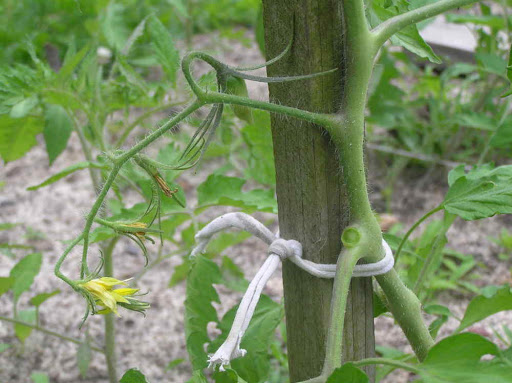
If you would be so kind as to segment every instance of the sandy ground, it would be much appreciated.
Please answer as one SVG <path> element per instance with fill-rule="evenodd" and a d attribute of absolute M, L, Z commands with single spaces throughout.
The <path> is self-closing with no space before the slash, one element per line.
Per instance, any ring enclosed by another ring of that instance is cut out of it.
<path fill-rule="evenodd" d="M 61 241 L 71 239 L 80 232 L 84 221 L 83 216 L 93 203 L 94 191 L 86 171 L 76 173 L 52 185 L 34 192 L 26 192 L 26 187 L 37 183 L 72 163 L 83 160 L 77 139 L 73 136 L 67 149 L 50 169 L 42 141 L 22 159 L 0 168 L 0 181 L 7 182 L 0 195 L 0 222 L 16 222 L 22 224 L 12 230 L 0 232 L 0 242 L 21 243 L 28 244 L 44 255 L 42 268 L 30 292 L 23 295 L 19 303 L 20 308 L 27 307 L 27 300 L 36 293 L 63 289 L 61 293 L 44 304 L 41 309 L 41 326 L 81 339 L 85 333 L 77 328 L 85 308 L 83 299 L 53 276 L 53 267 L 64 246 Z M 174 359 L 187 358 L 183 326 L 185 287 L 183 283 L 169 289 L 167 285 L 173 269 L 181 260 L 175 256 L 146 273 L 139 283 L 139 287 L 150 292 L 147 298 L 152 306 L 146 318 L 127 311 L 117 322 L 119 372 L 138 366 L 153 383 L 185 382 L 189 376 L 189 368 L 185 362 L 169 372 L 164 371 L 165 366 Z M 16 345 L 0 354 L 0 383 L 29 383 L 31 371 L 42 371 L 48 373 L 52 383 L 107 382 L 104 358 L 99 354 L 94 354 L 87 379 L 80 379 L 76 363 L 76 345 L 39 332 L 34 331 L 23 347 L 15 339 L 11 325 L 0 321 L 0 343 L 10 343 Z M 449 232 L 449 246 L 465 254 L 471 254 L 486 267 L 478 268 L 482 284 L 500 284 L 511 281 L 509 271 L 511 263 L 498 261 L 497 254 L 499 249 L 488 238 L 496 236 L 503 227 L 511 228 L 512 220 L 506 216 L 478 222 L 469 223 L 458 221 Z M 419 174 L 408 174 L 398 181 L 392 203 L 392 212 L 406 228 L 428 210 L 441 201 L 445 190 L 442 182 L 426 183 Z M 247 278 L 252 278 L 265 256 L 265 246 L 254 240 L 249 240 L 228 252 L 245 272 Z M 143 266 L 143 259 L 138 250 L 122 238 L 116 252 L 115 263 L 116 275 L 123 278 L 133 275 Z M 390 318 L 381 317 L 375 320 L 377 344 L 409 349 L 400 330 Z M 381 192 L 386 174 L 380 158 L 370 153 L 370 182 L 373 204 L 377 211 L 382 212 L 385 206 Z M 259 61 L 259 53 L 256 47 L 246 48 L 237 43 L 223 41 L 220 45 L 228 62 L 235 64 Z M 497 314 L 478 325 L 478 331 L 491 335 L 493 329 L 498 329 L 504 324 L 512 325 L 512 312 Z M 449 306 L 455 315 L 462 316 L 469 297 L 461 294 L 442 293 L 438 300 Z M 90 317 L 85 328 L 97 345 L 102 343 L 102 317 Z M 277 301 L 283 296 L 279 273 L 270 282 L 265 292 Z M 62 269 L 68 274 L 78 275 L 79 254 L 77 249 Z M 241 296 L 219 288 L 222 299 L 221 314 Z M 0 297 L 0 315 L 12 316 L 12 299 L 10 293 Z M 6 276 L 17 261 L 1 254 L 0 275 Z M 186 179 L 193 186 L 203 181 L 208 173 L 209 165 L 197 175 Z M 266 98 L 265 88 L 251 86 L 250 92 L 255 98 Z M 211 37 L 198 39 L 194 48 L 203 49 L 211 47 Z M 396 374 L 387 382 L 400 383 L 409 381 L 406 374 Z M 42 238 L 25 237 L 27 227 L 43 233 Z M 456 321 L 451 320 L 440 335 L 444 335 L 457 326 Z M 205 213 L 205 221 L 225 211 L 221 209 Z"/>

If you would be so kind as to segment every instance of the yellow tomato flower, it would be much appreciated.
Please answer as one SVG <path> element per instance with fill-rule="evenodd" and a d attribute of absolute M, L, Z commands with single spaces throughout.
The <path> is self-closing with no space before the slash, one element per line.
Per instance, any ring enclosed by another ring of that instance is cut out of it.
<path fill-rule="evenodd" d="M 95 313 L 104 314 L 112 312 L 119 316 L 117 308 L 118 305 L 133 311 L 144 313 L 147 308 L 149 308 L 149 304 L 133 298 L 140 289 L 128 288 L 120 288 L 114 289 L 114 286 L 121 285 L 126 285 L 126 281 L 122 281 L 111 277 L 104 277 L 90 280 L 79 286 L 94 298 L 94 303 L 104 307 Z"/>

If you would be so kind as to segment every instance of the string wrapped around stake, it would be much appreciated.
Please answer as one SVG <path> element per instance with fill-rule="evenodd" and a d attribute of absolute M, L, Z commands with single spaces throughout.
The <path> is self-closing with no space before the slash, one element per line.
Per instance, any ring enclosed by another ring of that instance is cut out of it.
<path fill-rule="evenodd" d="M 213 236 L 219 232 L 227 229 L 234 228 L 249 232 L 269 245 L 267 258 L 249 285 L 240 303 L 230 331 L 225 341 L 214 354 L 209 356 L 209 368 L 220 364 L 220 370 L 224 372 L 224 366 L 229 364 L 231 360 L 242 357 L 246 354 L 246 350 L 239 348 L 243 336 L 248 327 L 262 291 L 267 282 L 278 267 L 280 262 L 287 259 L 305 271 L 319 278 L 334 278 L 336 273 L 336 264 L 319 264 L 302 258 L 302 245 L 296 240 L 285 240 L 274 234 L 260 222 L 251 216 L 244 213 L 237 212 L 223 215 L 213 220 L 195 235 L 197 246 L 192 250 L 191 258 L 204 252 L 208 243 Z M 391 249 L 384 239 L 382 243 L 385 253 L 384 258 L 374 263 L 356 265 L 352 277 L 367 277 L 385 274 L 394 267 L 394 259 Z"/>

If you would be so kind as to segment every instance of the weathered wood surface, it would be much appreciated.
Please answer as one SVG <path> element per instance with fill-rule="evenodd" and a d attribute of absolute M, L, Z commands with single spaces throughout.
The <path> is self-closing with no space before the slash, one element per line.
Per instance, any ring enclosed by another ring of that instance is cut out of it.
<path fill-rule="evenodd" d="M 304 249 L 304 257 L 315 262 L 335 263 L 340 250 L 340 236 L 349 219 L 345 201 L 342 171 L 339 167 L 335 149 L 326 132 L 299 120 L 272 115 L 272 131 L 276 164 L 277 194 L 279 209 L 279 222 L 282 238 L 300 240 Z M 315 73 L 338 67 L 338 72 L 310 80 L 280 84 L 270 84 L 270 97 L 272 101 L 317 112 L 333 112 L 337 110 L 342 92 L 341 86 L 343 45 L 340 0 L 263 0 L 263 11 L 267 60 L 273 58 L 285 48 L 292 34 L 292 21 L 295 29 L 292 51 L 279 62 L 266 69 L 269 76 L 286 76 Z M 332 288 L 332 280 L 323 280 L 312 276 L 286 261 L 283 267 L 283 274 L 291 383 L 319 375 L 323 364 Z M 374 342 L 371 280 L 366 278 L 352 280 L 345 325 L 344 360 L 354 360 L 374 356 Z"/>

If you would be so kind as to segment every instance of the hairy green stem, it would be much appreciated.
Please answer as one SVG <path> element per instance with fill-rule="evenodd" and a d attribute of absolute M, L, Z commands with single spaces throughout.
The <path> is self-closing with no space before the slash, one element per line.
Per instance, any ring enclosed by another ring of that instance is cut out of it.
<path fill-rule="evenodd" d="M 400 368 L 417 374 L 421 371 L 413 365 L 396 360 L 387 358 L 369 358 L 358 361 L 352 363 L 354 366 L 359 367 L 370 365 L 377 365 L 375 364 L 394 366 L 392 367 Z"/>
<path fill-rule="evenodd" d="M 350 209 L 350 218 L 353 224 L 364 229 L 365 253 L 360 255 L 367 260 L 373 262 L 380 260 L 383 255 L 381 243 L 382 237 L 380 228 L 371 208 L 367 191 L 363 152 L 364 136 L 364 115 L 366 103 L 367 91 L 373 68 L 374 48 L 374 38 L 368 30 L 364 10 L 364 3 L 360 0 L 343 0 L 345 23 L 345 59 L 344 94 L 339 113 L 325 126 L 339 150 L 340 163 L 347 187 L 347 193 Z M 421 315 L 421 306 L 419 300 L 402 282 L 395 271 L 392 270 L 384 275 L 378 276 L 377 279 L 389 301 L 389 307 L 410 342 L 419 359 L 422 360 L 434 342 L 430 335 Z M 336 348 L 328 349 L 324 373 L 330 373 L 341 361 L 341 345 Z M 333 305 L 330 326 L 339 327 L 339 322 L 344 320 L 344 311 Z M 346 284 L 350 282 L 350 278 L 345 277 L 336 278 L 334 286 L 334 295 L 344 291 Z M 334 341 L 341 343 L 341 335 L 337 334 Z M 328 334 L 334 333 L 335 329 Z"/>
<path fill-rule="evenodd" d="M 107 367 L 110 383 L 117 383 L 116 353 L 115 334 L 115 318 L 113 313 L 109 313 L 104 316 L 105 334 L 105 352 Z M 114 238 L 105 249 L 103 256 L 104 258 L 104 275 L 107 277 L 113 277 L 114 272 L 112 253 L 118 238 Z"/>
<path fill-rule="evenodd" d="M 89 271 L 87 263 L 87 258 L 89 242 L 89 235 L 92 224 L 107 195 L 109 190 L 113 183 L 121 167 L 121 165 L 114 165 L 97 197 L 97 198 L 91 209 L 91 210 L 87 216 L 86 223 L 83 232 L 83 249 L 80 276 L 82 279 L 86 276 L 89 275 Z"/>
<path fill-rule="evenodd" d="M 421 310 L 421 302 L 415 294 L 404 285 L 396 271 L 392 268 L 388 273 L 375 277 L 382 289 L 386 297 L 388 307 L 410 343 L 417 357 L 421 361 L 425 358 L 430 348 L 434 345 L 434 341 L 429 332 L 423 320 Z"/>
<path fill-rule="evenodd" d="M 165 104 L 152 109 L 145 112 L 141 115 L 127 127 L 119 138 L 114 145 L 115 148 L 119 148 L 123 145 L 130 134 L 139 124 L 154 114 L 176 106 L 183 105 L 186 101 L 180 101 L 172 103 L 169 104 Z"/>
<path fill-rule="evenodd" d="M 272 103 L 224 93 L 214 92 L 207 92 L 202 89 L 192 76 L 191 70 L 191 66 L 194 60 L 199 59 L 204 61 L 214 68 L 218 72 L 222 73 L 229 69 L 227 66 L 219 62 L 210 56 L 201 52 L 192 52 L 185 56 L 182 61 L 182 70 L 189 85 L 196 96 L 200 100 L 205 104 L 230 104 L 239 105 L 285 115 L 297 118 L 323 126 L 329 122 L 329 116 L 324 114 L 311 112 L 291 107 Z"/>
<path fill-rule="evenodd" d="M 393 17 L 378 25 L 372 32 L 374 39 L 376 51 L 390 38 L 396 33 L 410 25 L 420 22 L 450 10 L 477 2 L 477 0 L 440 0 L 440 1 L 430 4 L 421 7 Z"/>
<path fill-rule="evenodd" d="M 328 376 L 336 368 L 342 365 L 342 352 L 345 316 L 347 300 L 353 271 L 357 263 L 364 255 L 361 251 L 361 243 L 358 247 L 351 249 L 344 249 L 340 254 L 338 259 L 331 303 L 331 317 L 327 336 L 326 353 L 322 374 Z"/>
<path fill-rule="evenodd" d="M 74 289 L 76 289 L 76 287 L 73 281 L 65 276 L 60 270 L 61 267 L 63 262 L 69 254 L 74 247 L 84 238 L 84 233 L 80 235 L 71 242 L 65 250 L 55 265 L 54 272 L 56 276 L 67 283 Z"/>
<path fill-rule="evenodd" d="M 25 326 L 37 331 L 41 332 L 45 334 L 53 336 L 66 341 L 80 345 L 85 342 L 78 339 L 66 336 L 58 333 L 36 325 L 28 323 L 12 318 L 5 317 L 0 315 L 0 321 L 10 322 L 11 323 Z M 106 351 L 101 348 L 90 345 L 91 350 L 102 353 Z"/>
<path fill-rule="evenodd" d="M 89 235 L 92 224 L 110 189 L 114 181 L 122 166 L 132 157 L 164 134 L 173 127 L 199 108 L 203 104 L 198 102 L 194 102 L 161 127 L 134 146 L 129 150 L 114 158 L 114 164 L 100 192 L 87 217 L 85 226 L 82 234 L 84 243 L 83 248 L 81 270 L 81 279 L 89 273 L 87 263 L 87 256 L 89 241 Z"/>
<path fill-rule="evenodd" d="M 431 210 L 424 215 L 417 221 L 415 222 L 404 236 L 401 241 L 399 245 L 395 254 L 395 264 L 397 264 L 403 247 L 412 233 L 414 232 L 416 228 L 428 218 L 434 214 L 442 210 L 443 210 L 442 206 L 437 206 L 437 207 Z"/>

